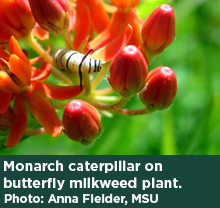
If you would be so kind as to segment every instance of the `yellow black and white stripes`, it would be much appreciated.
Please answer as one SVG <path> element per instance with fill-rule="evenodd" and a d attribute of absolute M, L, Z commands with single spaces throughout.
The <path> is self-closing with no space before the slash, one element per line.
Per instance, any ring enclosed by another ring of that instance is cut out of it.
<path fill-rule="evenodd" d="M 79 73 L 80 79 L 80 84 L 82 89 L 82 74 L 91 74 L 95 72 L 99 72 L 100 71 L 102 67 L 102 63 L 100 59 L 95 60 L 95 59 L 89 56 L 89 54 L 92 50 L 92 49 L 85 54 L 82 54 L 76 51 L 63 49 L 59 49 L 54 52 L 53 59 L 54 65 L 58 68 L 62 70 L 64 70 L 68 72 Z"/>

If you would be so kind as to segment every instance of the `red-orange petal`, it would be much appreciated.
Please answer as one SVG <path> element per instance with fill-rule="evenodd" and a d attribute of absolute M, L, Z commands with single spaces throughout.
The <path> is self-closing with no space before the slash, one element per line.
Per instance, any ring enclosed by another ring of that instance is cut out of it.
<path fill-rule="evenodd" d="M 31 59 L 29 59 L 30 63 L 31 66 L 37 63 L 44 58 L 41 56 L 39 56 Z M 47 47 L 47 51 L 46 51 L 49 55 L 49 53 L 51 49 L 49 45 Z"/>
<path fill-rule="evenodd" d="M 29 90 L 25 91 L 22 95 L 26 101 L 29 108 L 32 114 L 40 124 L 44 127 L 47 132 L 53 136 L 57 136 L 61 134 L 62 130 L 62 127 L 61 122 L 55 110 L 48 100 L 30 88 Z"/>
<path fill-rule="evenodd" d="M 16 55 L 14 54 L 12 54 L 9 59 L 9 64 L 10 70 L 13 74 L 17 76 L 17 77 L 20 81 L 23 86 L 25 86 L 30 85 L 31 71 L 31 67 L 28 63 L 28 65 L 21 59 Z"/>
<path fill-rule="evenodd" d="M 129 24 L 121 34 L 119 34 L 115 39 L 105 46 L 104 46 L 98 50 L 94 52 L 91 56 L 96 59 L 100 59 L 101 61 L 106 62 L 110 61 L 120 50 L 121 48 L 125 47 L 129 40 L 132 34 L 133 29 L 132 28 Z"/>
<path fill-rule="evenodd" d="M 12 120 L 8 137 L 5 143 L 6 146 L 8 147 L 12 147 L 16 145 L 21 139 L 25 132 L 27 125 L 28 119 L 26 106 L 24 101 L 23 98 L 18 95 L 15 100 L 14 104 Z"/>
<path fill-rule="evenodd" d="M 53 85 L 48 83 L 36 82 L 32 82 L 33 89 L 41 93 L 50 98 L 52 98 L 58 100 L 63 100 L 70 99 L 75 97 L 81 93 L 82 93 L 82 89 L 81 91 L 80 86 L 61 86 Z"/>
<path fill-rule="evenodd" d="M 35 21 L 32 14 L 29 3 L 27 0 L 14 0 L 14 2 L 16 5 L 16 9 L 18 12 L 19 17 L 15 16 L 18 18 L 22 25 L 22 27 L 27 29 L 28 30 L 32 30 L 35 24 Z"/>
<path fill-rule="evenodd" d="M 26 64 L 30 64 L 29 60 L 24 53 L 21 48 L 19 44 L 16 39 L 12 36 L 10 39 L 8 49 L 10 53 L 10 54 L 14 54 L 21 58 Z"/>
<path fill-rule="evenodd" d="M 1 90 L 0 91 L 0 114 L 2 114 L 7 110 L 11 100 L 11 93 L 5 92 Z"/>
<path fill-rule="evenodd" d="M 49 34 L 46 30 L 42 29 L 36 22 L 36 24 L 33 30 L 32 31 L 33 35 L 40 40 L 48 40 L 49 38 Z"/>
<path fill-rule="evenodd" d="M 40 68 L 32 67 L 32 70 L 31 81 L 42 81 L 44 80 L 50 75 L 51 71 L 51 64 L 45 61 L 44 61 L 41 66 Z"/>
<path fill-rule="evenodd" d="M 114 6 L 110 5 L 106 3 L 104 3 L 104 7 L 106 11 L 107 12 L 113 14 L 115 11 L 116 13 L 117 8 Z"/>
<path fill-rule="evenodd" d="M 7 42 L 11 39 L 10 38 L 12 35 L 15 36 L 16 39 L 20 39 L 22 37 L 21 33 L 9 25 L 5 23 L 0 21 L 0 28 L 4 28 L 4 30 L 1 30 L 0 36 L 0 40 Z"/>
<path fill-rule="evenodd" d="M 1 6 L 4 11 L 3 11 L 5 16 L 6 16 L 7 19 L 10 23 L 13 28 L 20 28 L 18 29 L 22 28 L 22 24 L 21 23 L 20 18 L 18 18 L 18 14 L 15 2 L 11 0 L 10 1 L 8 0 L 1 0 Z"/>
<path fill-rule="evenodd" d="M 87 0 L 87 4 L 89 8 L 90 13 L 93 27 L 94 29 L 97 33 L 101 33 L 105 28 L 107 28 L 110 22 L 110 20 L 104 6 L 103 2 L 99 0 L 95 0 L 91 1 L 92 0 Z"/>
<path fill-rule="evenodd" d="M 6 92 L 18 94 L 19 93 L 21 88 L 16 84 L 14 82 L 8 75 L 5 71 L 0 71 L 0 89 Z"/>
<path fill-rule="evenodd" d="M 138 4 L 140 0 L 128 0 L 130 1 L 126 0 L 111 0 L 111 3 L 115 6 L 121 11 L 119 12 L 125 13 L 129 12 L 131 9 L 138 5 Z"/>
<path fill-rule="evenodd" d="M 109 43 L 119 35 L 122 31 L 124 28 L 122 27 L 127 25 L 124 25 L 124 15 L 123 15 L 118 11 L 116 11 L 113 15 L 111 19 L 111 21 L 108 27 L 101 33 L 96 36 L 93 40 L 88 43 L 89 48 L 96 50 Z"/>
<path fill-rule="evenodd" d="M 73 45 L 76 51 L 77 50 L 78 50 L 80 46 L 87 37 L 89 33 L 91 24 L 91 21 L 88 7 L 85 1 L 83 0 L 79 0 L 81 1 L 77 1 L 76 19 L 75 28 L 74 36 Z"/>

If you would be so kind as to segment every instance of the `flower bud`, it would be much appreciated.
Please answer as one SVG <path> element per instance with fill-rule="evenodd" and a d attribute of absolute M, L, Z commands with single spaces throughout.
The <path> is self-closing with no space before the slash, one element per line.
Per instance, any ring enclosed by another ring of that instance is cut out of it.
<path fill-rule="evenodd" d="M 54 33 L 58 33 L 63 31 L 64 30 L 68 30 L 69 24 L 69 15 L 70 11 L 69 6 L 67 0 L 29 0 L 30 6 L 34 17 L 39 26 L 48 31 Z"/>
<path fill-rule="evenodd" d="M 80 142 L 85 145 L 91 144 L 99 135 L 100 134 L 102 129 L 100 116 L 97 110 L 87 102 L 78 99 L 68 102 L 64 109 L 62 122 L 64 129 L 64 133 L 71 139 L 75 141 Z"/>
<path fill-rule="evenodd" d="M 119 11 L 123 13 L 127 13 L 128 12 L 136 6 L 138 5 L 136 4 L 138 4 L 140 0 L 128 0 L 130 1 L 126 0 L 111 0 L 111 3 L 118 8 Z"/>
<path fill-rule="evenodd" d="M 156 68 L 149 72 L 148 78 L 147 79 L 145 88 L 139 93 L 141 101 L 143 102 L 143 104 L 147 107 L 149 111 L 160 110 L 164 109 L 170 106 L 172 103 L 177 91 L 177 82 L 175 73 L 170 68 L 163 66 Z"/>
<path fill-rule="evenodd" d="M 114 58 L 110 66 L 110 77 L 106 77 L 111 85 L 114 89 L 116 91 L 122 95 L 120 96 L 126 97 L 139 92 L 145 86 L 145 82 L 147 78 L 148 71 L 148 67 L 145 59 L 143 55 L 137 47 L 130 45 L 132 46 L 127 46 L 120 51 Z"/>
<path fill-rule="evenodd" d="M 32 15 L 28 0 L 1 0 L 0 9 L 0 27 L 2 30 L 0 34 L 0 40 L 7 42 L 8 42 L 11 36 L 13 36 L 17 39 L 24 37 L 27 37 L 30 31 L 34 28 L 35 22 L 35 21 Z"/>
<path fill-rule="evenodd" d="M 172 43 L 175 37 L 175 15 L 173 9 L 169 5 L 163 4 L 155 9 L 145 21 L 142 27 L 141 35 L 147 52 L 155 55 L 160 53 L 168 46 Z"/>

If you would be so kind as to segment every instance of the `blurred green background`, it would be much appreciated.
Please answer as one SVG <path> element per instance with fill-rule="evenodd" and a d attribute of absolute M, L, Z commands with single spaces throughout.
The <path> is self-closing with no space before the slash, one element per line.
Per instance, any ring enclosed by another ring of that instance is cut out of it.
<path fill-rule="evenodd" d="M 156 0 L 146 0 L 139 3 L 138 8 L 141 18 L 145 19 L 151 11 L 159 5 L 165 3 L 169 4 L 173 7 L 176 17 L 176 39 L 162 54 L 155 58 L 149 66 L 149 71 L 161 65 L 167 66 L 173 69 L 177 75 L 178 87 L 177 95 L 172 106 L 167 110 L 155 112 L 149 115 L 135 116 L 126 116 L 114 115 L 113 119 L 102 115 L 103 132 L 94 145 L 88 147 L 72 141 L 63 134 L 55 138 L 48 135 L 33 136 L 23 141 L 13 148 L 1 151 L 0 154 L 19 155 L 39 154 L 66 155 L 79 155 L 83 154 L 100 155 L 110 154 L 125 155 L 135 154 L 142 155 L 161 155 L 166 154 L 197 155 L 220 154 L 220 45 L 220 0 L 176 0 L 172 1 Z M 139 102 L 138 97 L 134 97 L 127 106 L 131 108 L 141 108 L 142 104 Z"/>

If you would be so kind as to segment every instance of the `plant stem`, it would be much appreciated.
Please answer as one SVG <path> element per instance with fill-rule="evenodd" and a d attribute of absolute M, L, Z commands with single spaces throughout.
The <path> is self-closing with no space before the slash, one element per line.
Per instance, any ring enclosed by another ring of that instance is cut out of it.
<path fill-rule="evenodd" d="M 121 97 L 121 99 L 117 102 L 113 104 L 108 105 L 108 104 L 98 102 L 92 99 L 89 100 L 89 101 L 92 105 L 100 110 L 114 110 L 121 107 L 122 106 L 132 97 L 130 96 L 126 97 Z"/>
<path fill-rule="evenodd" d="M 65 103 L 53 103 L 52 105 L 54 109 L 62 109 L 66 106 L 67 102 Z"/>
<path fill-rule="evenodd" d="M 114 92 L 114 89 L 110 87 L 108 88 L 102 89 L 94 91 L 95 96 L 98 95 L 96 96 L 101 96 L 110 94 Z"/>
<path fill-rule="evenodd" d="M 70 38 L 70 36 L 67 30 L 64 31 L 60 34 L 63 38 L 68 48 L 68 49 L 73 50 L 74 50 L 73 44 Z"/>
<path fill-rule="evenodd" d="M 29 45 L 41 56 L 49 63 L 53 64 L 52 58 L 41 46 L 35 39 L 32 34 L 31 32 L 27 37 L 23 37 L 23 40 Z"/>
<path fill-rule="evenodd" d="M 84 87 L 85 91 L 84 90 L 84 95 L 87 96 L 90 94 L 91 90 L 91 85 L 90 78 L 89 74 L 82 74 L 83 79 L 84 83 Z"/>
<path fill-rule="evenodd" d="M 53 61 L 51 56 L 47 53 L 35 39 L 32 34 L 31 32 L 28 36 L 23 38 L 24 41 L 30 46 L 42 57 L 49 63 L 53 65 Z M 60 71 L 59 71 L 56 69 L 52 68 L 51 71 L 53 75 L 69 85 L 71 85 L 73 84 L 71 80 Z"/>
<path fill-rule="evenodd" d="M 110 62 L 106 62 L 108 63 L 105 63 L 104 67 L 102 69 L 95 78 L 92 82 L 91 84 L 92 92 L 95 88 L 96 90 L 96 88 L 99 84 L 103 78 L 105 74 L 106 74 L 110 64 Z"/>
<path fill-rule="evenodd" d="M 26 129 L 25 134 L 26 135 L 31 135 L 29 136 L 37 135 L 41 135 L 47 133 L 47 131 L 43 128 L 39 128 L 41 129 Z"/>
<path fill-rule="evenodd" d="M 146 114 L 151 113 L 146 107 L 145 108 L 136 110 L 124 109 L 119 109 L 111 110 L 112 113 L 116 113 L 124 115 L 133 115 L 131 116 L 136 115 L 142 115 Z"/>
<path fill-rule="evenodd" d="M 100 101 L 103 102 L 115 102 L 119 100 L 121 98 L 117 96 L 94 96 L 93 99 L 100 102 Z"/>
<path fill-rule="evenodd" d="M 150 53 L 145 54 L 147 55 L 148 65 L 150 63 L 155 56 L 156 55 L 154 55 Z"/>

